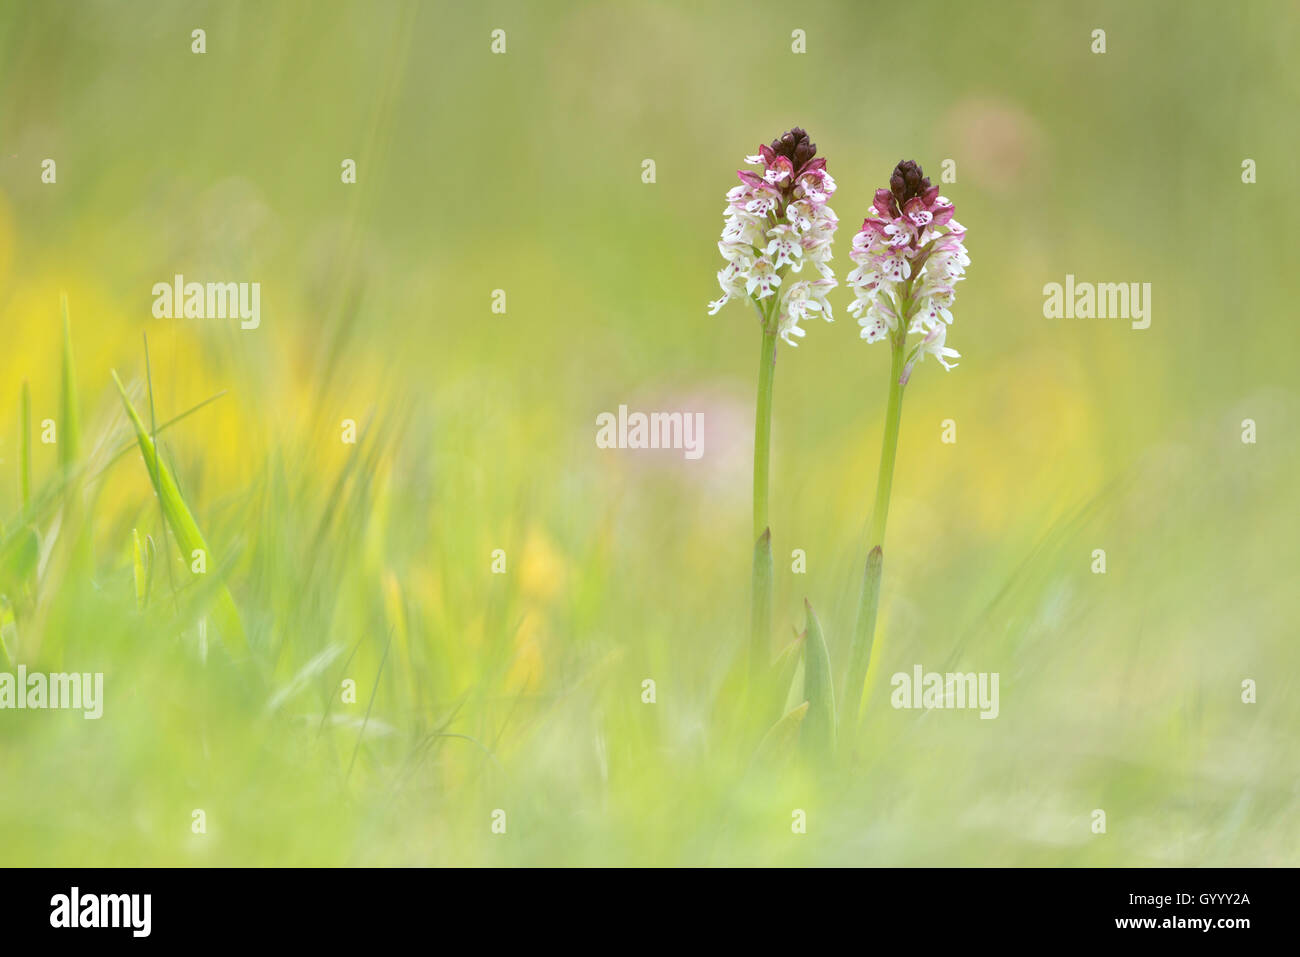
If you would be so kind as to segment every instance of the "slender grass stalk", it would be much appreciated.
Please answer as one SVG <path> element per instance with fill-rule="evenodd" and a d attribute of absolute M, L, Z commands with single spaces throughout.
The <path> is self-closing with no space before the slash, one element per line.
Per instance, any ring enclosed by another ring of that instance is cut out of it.
<path fill-rule="evenodd" d="M 345 782 L 349 779 L 356 761 L 372 711 L 374 702 L 392 642 L 393 632 L 391 626 L 382 657 L 379 665 L 363 722 L 359 731 L 357 740 L 345 777 Z"/>
<path fill-rule="evenodd" d="M 58 460 L 64 471 L 70 471 L 76 463 L 80 442 L 79 404 L 77 394 L 74 358 L 72 349 L 67 294 L 61 293 L 60 306 L 63 331 L 62 380 L 58 448 Z"/>
<path fill-rule="evenodd" d="M 79 472 L 79 460 L 82 441 L 79 402 L 71 334 L 67 293 L 61 293 L 60 298 L 63 338 L 59 431 L 57 445 L 64 497 L 64 526 L 71 542 L 73 565 L 81 569 L 94 569 L 91 526 L 84 499 L 85 484 Z"/>
<path fill-rule="evenodd" d="M 751 675 L 756 679 L 762 676 L 768 663 L 771 641 L 773 567 L 768 508 L 771 415 L 777 336 L 777 331 L 770 305 L 767 310 L 759 309 L 763 319 L 763 331 L 760 350 L 755 420 L 753 483 L 753 532 L 755 541 L 752 578 L 751 637 Z"/>
<path fill-rule="evenodd" d="M 879 657 L 874 638 L 883 565 L 883 543 L 889 507 L 901 416 L 906 328 L 902 327 L 891 338 L 891 363 L 890 384 L 875 503 L 870 524 L 869 537 L 872 547 L 867 560 L 856 625 L 850 648 L 850 656 L 840 721 L 849 729 L 856 724 L 865 686 L 868 700 L 875 666 Z"/>
<path fill-rule="evenodd" d="M 25 379 L 22 384 L 21 397 L 20 445 L 19 449 L 20 463 L 20 483 L 22 508 L 25 515 L 30 510 L 31 504 L 31 407 L 30 384 Z"/>
<path fill-rule="evenodd" d="M 9 647 L 9 642 L 15 633 L 15 623 L 12 605 L 6 596 L 0 595 L 0 665 L 8 670 L 13 668 L 15 651 Z"/>
<path fill-rule="evenodd" d="M 187 410 L 156 426 L 150 433 L 156 442 L 157 435 L 196 412 L 207 405 L 226 395 L 228 390 L 222 390 L 191 407 Z M 89 477 L 89 481 L 93 482 L 108 471 L 111 466 L 138 446 L 135 441 L 127 441 L 110 456 L 99 470 Z"/>
<path fill-rule="evenodd" d="M 149 475 L 159 499 L 165 520 L 175 536 L 184 558 L 189 559 L 195 550 L 203 550 L 209 561 L 213 561 L 213 556 L 180 492 L 170 471 L 158 455 L 154 442 L 114 370 L 112 376 L 134 430 Z M 237 608 L 227 586 L 222 584 L 217 592 L 215 616 L 218 629 L 229 650 L 236 655 L 248 652 L 247 640 Z"/>
<path fill-rule="evenodd" d="M 133 528 L 133 577 L 135 589 L 137 610 L 142 610 L 146 607 L 149 565 L 145 547 L 141 539 L 137 528 Z"/>
<path fill-rule="evenodd" d="M 159 460 L 156 453 L 157 443 L 157 427 L 152 380 L 151 363 L 146 332 L 142 332 L 142 338 L 145 360 L 146 382 L 150 416 L 150 440 L 155 448 L 154 465 L 155 470 Z M 168 553 L 168 525 L 166 512 L 160 493 L 159 497 L 160 513 L 160 529 L 163 541 L 164 554 Z M 173 570 L 170 562 L 166 562 L 168 582 L 174 605 L 179 609 L 179 600 L 177 596 Z M 160 488 L 159 477 L 155 471 L 150 477 L 156 489 Z"/>

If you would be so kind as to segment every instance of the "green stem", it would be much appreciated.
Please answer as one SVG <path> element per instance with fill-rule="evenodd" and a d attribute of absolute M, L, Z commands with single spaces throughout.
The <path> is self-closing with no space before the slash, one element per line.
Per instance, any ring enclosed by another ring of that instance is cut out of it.
<path fill-rule="evenodd" d="M 753 480 L 753 535 L 756 540 L 768 526 L 768 499 L 771 417 L 775 356 L 776 333 L 764 330 L 759 360 L 759 375 L 756 405 Z"/>
<path fill-rule="evenodd" d="M 900 424 L 903 387 L 901 379 L 905 363 L 904 356 L 905 334 L 901 328 L 893 341 L 890 386 L 878 478 L 876 499 L 872 517 L 870 540 L 874 546 L 882 546 L 890 500 Z"/>
<path fill-rule="evenodd" d="M 889 392 L 877 485 L 875 505 L 872 515 L 869 536 L 872 547 L 867 561 L 855 630 L 851 644 L 841 721 L 848 728 L 855 725 L 865 686 L 868 699 L 879 655 L 874 640 L 883 563 L 883 543 L 889 507 L 901 416 L 903 389 L 901 379 L 905 363 L 904 353 L 906 334 L 904 326 L 891 339 L 892 354 Z"/>
<path fill-rule="evenodd" d="M 756 403 L 753 480 L 753 525 L 754 545 L 751 618 L 751 674 L 756 678 L 762 675 L 770 654 L 772 607 L 772 582 L 773 576 L 768 509 L 771 415 L 777 332 L 770 316 L 760 310 L 764 320 L 759 362 L 758 389 Z"/>

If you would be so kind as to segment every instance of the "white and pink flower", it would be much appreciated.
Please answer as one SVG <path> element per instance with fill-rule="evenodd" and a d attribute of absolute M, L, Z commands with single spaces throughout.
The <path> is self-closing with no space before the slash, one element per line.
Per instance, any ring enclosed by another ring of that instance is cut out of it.
<path fill-rule="evenodd" d="M 955 368 L 957 363 L 948 363 L 948 359 L 960 358 L 960 353 L 945 344 L 947 325 L 940 322 L 926 333 L 905 365 L 899 381 L 904 386 L 910 378 L 914 366 L 928 354 L 933 354 L 946 371 Z"/>
<path fill-rule="evenodd" d="M 826 296 L 837 284 L 830 266 L 832 242 L 839 221 L 827 203 L 837 188 L 823 158 L 816 158 L 816 148 L 803 130 L 796 127 L 768 145 L 760 146 L 758 154 L 746 157 L 746 162 L 761 167 L 761 172 L 739 170 L 740 184 L 727 193 L 726 221 L 719 248 L 728 265 L 717 276 L 723 295 L 709 305 L 709 314 L 715 314 L 732 298 L 751 298 L 781 337 L 792 346 L 805 332 L 798 327 L 800 320 L 814 314 L 833 322 L 832 308 Z M 800 274 L 809 263 L 821 278 L 783 283 L 790 274 Z"/>
<path fill-rule="evenodd" d="M 960 355 L 945 345 L 946 329 L 953 321 L 951 307 L 955 298 L 955 284 L 963 278 L 970 261 L 964 245 L 965 229 L 953 219 L 954 207 L 924 175 L 916 162 L 899 162 L 890 179 L 890 187 L 876 190 L 873 206 L 853 241 L 850 257 L 857 266 L 846 279 L 857 297 L 848 310 L 858 318 L 862 338 L 872 343 L 891 336 L 922 335 L 908 361 L 903 381 L 926 352 L 934 355 L 947 370 L 955 366 L 945 361 Z"/>

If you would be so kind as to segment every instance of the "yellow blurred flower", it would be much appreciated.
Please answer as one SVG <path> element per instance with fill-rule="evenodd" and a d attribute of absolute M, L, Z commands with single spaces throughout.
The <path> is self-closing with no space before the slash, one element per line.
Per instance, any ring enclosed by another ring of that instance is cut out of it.
<path fill-rule="evenodd" d="M 567 576 L 567 563 L 548 538 L 540 529 L 534 526 L 528 532 L 523 548 L 519 566 L 520 594 L 547 605 L 564 587 Z"/>

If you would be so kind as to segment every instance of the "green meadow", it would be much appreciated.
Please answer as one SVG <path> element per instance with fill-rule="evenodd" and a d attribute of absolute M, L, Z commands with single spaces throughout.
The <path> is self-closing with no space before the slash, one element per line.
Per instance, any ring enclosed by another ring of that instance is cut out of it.
<path fill-rule="evenodd" d="M 949 865 L 1300 865 L 1300 589 L 1295 292 L 1297 9 L 1292 3 L 877 3 L 275 2 L 0 5 L 0 672 L 103 674 L 102 710 L 0 707 L 0 864 L 11 865 Z M 858 605 L 890 374 L 887 347 L 864 343 L 848 310 L 849 241 L 896 162 L 922 164 L 956 206 L 971 259 L 948 332 L 959 366 L 919 365 L 904 399 L 876 636 L 879 679 L 827 759 L 810 759 L 802 701 L 825 668 L 804 661 L 805 601 L 816 610 L 833 678 L 842 680 Z M 835 323 L 809 319 L 798 349 L 777 343 L 771 446 L 772 668 L 749 677 L 756 318 L 744 303 L 712 315 L 724 197 L 745 157 L 795 124 L 809 130 L 836 181 Z M 891 675 L 924 672 L 998 674 L 998 712 L 891 707 Z M 703 413 L 702 450 L 601 448 L 598 417 L 620 410 Z M 1149 282 L 1149 323 L 1048 314 L 1044 286 Z M 154 288 L 180 275 L 195 282 L 259 284 L 259 322 L 159 309 Z"/>

